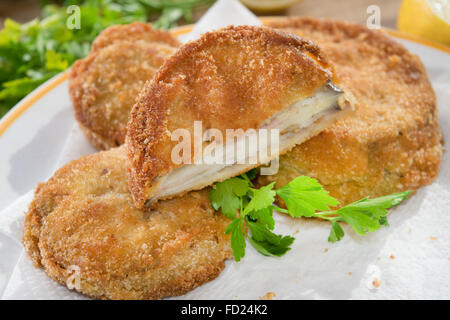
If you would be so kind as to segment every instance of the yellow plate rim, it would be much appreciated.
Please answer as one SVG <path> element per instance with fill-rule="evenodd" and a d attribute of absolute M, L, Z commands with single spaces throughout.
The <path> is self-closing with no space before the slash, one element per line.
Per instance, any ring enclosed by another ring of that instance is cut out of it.
<path fill-rule="evenodd" d="M 41 87 L 27 96 L 7 113 L 0 122 L 0 137 L 4 134 L 9 127 L 27 110 L 45 95 L 68 79 L 68 72 L 66 70 L 48 82 L 44 83 Z M 450 54 L 450 48 L 443 45 L 432 42 L 391 29 L 384 28 L 383 31 L 392 36 L 395 37 L 408 40 L 414 42 L 439 50 L 448 54 Z M 169 31 L 175 36 L 179 36 L 192 31 L 194 25 L 187 25 L 175 28 Z M 273 19 L 278 19 L 281 17 L 264 17 L 260 19 L 264 25 Z"/>

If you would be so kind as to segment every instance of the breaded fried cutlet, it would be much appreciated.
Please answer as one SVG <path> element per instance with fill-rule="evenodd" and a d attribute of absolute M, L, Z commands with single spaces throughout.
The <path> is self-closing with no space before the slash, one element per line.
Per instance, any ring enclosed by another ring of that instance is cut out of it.
<path fill-rule="evenodd" d="M 39 184 L 25 219 L 23 243 L 29 257 L 53 279 L 63 285 L 74 286 L 77 291 L 91 297 L 105 299 L 154 299 L 183 294 L 216 277 L 224 267 L 224 261 L 231 256 L 229 238 L 224 232 L 229 220 L 210 206 L 207 190 L 192 192 L 174 200 L 162 201 L 151 211 L 142 211 L 135 208 L 127 186 L 126 169 L 127 160 L 124 146 L 75 160 L 57 171 L 49 181 Z"/>
<path fill-rule="evenodd" d="M 209 129 L 215 129 L 225 137 L 228 129 L 278 129 L 280 133 L 279 140 L 279 150 L 281 154 L 318 133 L 333 123 L 337 117 L 350 108 L 349 98 L 334 82 L 333 73 L 317 46 L 298 37 L 263 27 L 240 26 L 227 28 L 205 34 L 199 39 L 184 45 L 165 62 L 151 82 L 147 83 L 130 114 L 127 136 L 128 155 L 130 160 L 129 178 L 131 191 L 137 207 L 151 204 L 160 199 L 167 199 L 192 190 L 197 190 L 247 171 L 272 158 L 258 158 L 254 164 L 249 161 L 209 164 L 194 164 L 196 160 L 190 153 L 188 163 L 173 163 L 172 151 L 179 141 L 172 141 L 171 132 L 183 128 L 194 138 L 194 121 L 200 121 L 204 132 Z M 223 153 L 228 160 L 228 148 L 224 149 Z M 203 140 L 203 148 L 209 144 Z"/>
<path fill-rule="evenodd" d="M 355 112 L 280 158 L 280 169 L 277 175 L 259 177 L 260 184 L 266 184 L 276 180 L 278 188 L 300 175 L 307 175 L 318 179 L 330 193 L 344 204 L 352 202 L 367 196 L 375 197 L 409 189 L 416 189 L 432 182 L 438 173 L 442 154 L 441 134 L 437 117 L 436 98 L 425 69 L 419 58 L 381 32 L 368 29 L 364 26 L 337 21 L 303 18 L 269 20 L 268 25 L 282 31 L 292 33 L 313 41 L 318 44 L 325 56 L 333 66 L 337 77 L 344 87 L 350 88 L 357 102 Z"/>
<path fill-rule="evenodd" d="M 149 24 L 141 23 L 134 23 L 130 25 L 121 25 L 111 27 L 102 32 L 94 42 L 92 51 L 86 58 L 79 60 L 72 66 L 69 76 L 69 92 L 74 108 L 77 121 L 90 142 L 98 149 L 104 150 L 124 144 L 129 113 L 140 90 L 146 81 L 152 79 L 155 74 L 166 58 L 174 52 L 179 43 L 170 33 L 153 29 Z"/>

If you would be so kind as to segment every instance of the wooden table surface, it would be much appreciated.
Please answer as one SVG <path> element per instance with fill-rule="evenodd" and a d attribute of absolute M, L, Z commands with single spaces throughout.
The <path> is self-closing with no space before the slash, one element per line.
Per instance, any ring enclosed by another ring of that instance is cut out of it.
<path fill-rule="evenodd" d="M 381 25 L 385 27 L 396 28 L 396 19 L 401 0 L 304 0 L 298 4 L 283 12 L 273 13 L 268 15 L 306 16 L 319 17 L 327 17 L 337 19 L 346 20 L 359 23 L 365 23 L 367 19 L 367 15 L 366 11 L 369 5 L 379 5 L 381 14 Z M 9 17 L 20 22 L 26 22 L 38 16 L 40 12 L 39 0 L 0 0 L 0 27 L 3 27 L 3 22 L 5 18 Z"/>

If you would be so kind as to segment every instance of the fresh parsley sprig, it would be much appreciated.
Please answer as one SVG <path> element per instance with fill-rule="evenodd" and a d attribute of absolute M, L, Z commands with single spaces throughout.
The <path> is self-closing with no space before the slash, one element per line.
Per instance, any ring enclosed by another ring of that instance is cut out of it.
<path fill-rule="evenodd" d="M 224 215 L 232 220 L 225 232 L 231 235 L 231 243 L 234 259 L 238 261 L 245 256 L 246 238 L 259 253 L 268 256 L 283 256 L 289 249 L 295 238 L 288 236 L 277 235 L 273 232 L 275 225 L 273 217 L 273 210 L 287 214 L 295 218 L 303 217 L 327 220 L 331 223 L 331 229 L 328 241 L 335 242 L 343 238 L 344 232 L 339 222 L 345 222 L 351 226 L 356 233 L 361 235 L 378 230 L 382 226 L 388 226 L 387 217 L 388 209 L 399 204 L 410 196 L 411 191 L 401 192 L 373 199 L 365 198 L 332 211 L 331 207 L 339 206 L 339 201 L 332 197 L 328 193 L 317 180 L 306 176 L 298 177 L 279 189 L 274 189 L 275 182 L 257 189 L 251 182 L 256 173 L 254 169 L 247 173 L 216 184 L 210 192 L 210 200 L 214 210 L 221 210 Z M 274 205 L 276 195 L 280 197 L 286 205 L 286 209 Z"/>

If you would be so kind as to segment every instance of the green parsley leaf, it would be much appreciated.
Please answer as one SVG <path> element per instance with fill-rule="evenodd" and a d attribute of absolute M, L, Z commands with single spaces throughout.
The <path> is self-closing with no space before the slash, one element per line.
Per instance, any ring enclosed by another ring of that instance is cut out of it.
<path fill-rule="evenodd" d="M 254 237 L 252 236 L 249 240 L 253 247 L 260 253 L 266 256 L 283 256 L 286 252 L 290 250 L 290 245 L 294 242 L 294 238 L 290 236 L 279 236 L 279 244 L 275 245 L 265 240 L 259 241 Z"/>
<path fill-rule="evenodd" d="M 46 65 L 45 65 L 48 70 L 55 71 L 63 71 L 68 68 L 69 64 L 69 61 L 65 60 L 62 56 L 62 55 L 52 50 L 48 50 L 45 55 L 46 59 Z"/>
<path fill-rule="evenodd" d="M 375 217 L 368 212 L 361 211 L 355 210 L 343 210 L 338 213 L 343 219 L 346 222 L 351 226 L 357 234 L 364 235 L 368 232 L 372 232 L 377 230 L 380 228 L 379 219 Z"/>
<path fill-rule="evenodd" d="M 215 188 L 212 189 L 209 194 L 211 203 L 214 209 L 217 210 L 221 209 L 223 214 L 228 218 L 232 218 L 236 217 L 236 211 L 240 208 L 241 204 L 241 197 L 247 193 L 249 189 L 249 185 L 247 181 L 238 177 L 234 177 L 223 182 L 216 183 Z"/>
<path fill-rule="evenodd" d="M 246 246 L 243 228 L 243 218 L 235 218 L 227 227 L 225 231 L 226 235 L 227 234 L 231 233 L 230 243 L 235 261 L 238 261 L 245 256 L 245 250 Z"/>
<path fill-rule="evenodd" d="M 251 189 L 253 196 L 249 203 L 245 208 L 243 214 L 246 215 L 252 211 L 258 211 L 270 207 L 273 203 L 275 199 L 276 193 L 273 189 L 275 182 L 272 183 L 259 189 Z"/>
<path fill-rule="evenodd" d="M 267 226 L 270 230 L 274 230 L 275 222 L 273 218 L 273 211 L 272 207 L 268 207 L 257 211 L 252 211 L 248 214 L 252 220 L 260 222 L 261 224 Z"/>
<path fill-rule="evenodd" d="M 387 211 L 386 209 L 393 207 L 399 204 L 403 201 L 408 198 L 412 191 L 406 191 L 404 192 L 396 193 L 385 196 L 380 197 L 371 199 L 369 198 L 364 198 L 360 200 L 346 206 L 340 209 L 347 208 L 356 208 L 360 210 L 368 210 L 375 213 L 375 215 L 380 217 L 385 215 Z"/>
<path fill-rule="evenodd" d="M 256 241 L 265 241 L 269 243 L 274 245 L 278 245 L 280 244 L 281 236 L 279 236 L 272 232 L 265 226 L 256 222 L 254 222 L 247 220 L 247 225 L 253 237 Z"/>
<path fill-rule="evenodd" d="M 306 176 L 301 176 L 296 178 L 286 185 L 277 190 L 277 195 L 283 199 L 285 203 L 290 215 L 294 217 L 313 217 L 316 210 L 323 211 L 330 210 L 329 206 L 336 206 L 340 203 L 336 199 L 328 195 L 328 192 L 321 186 L 317 180 Z"/>
<path fill-rule="evenodd" d="M 388 227 L 389 225 L 388 221 L 386 216 L 382 216 L 384 217 L 381 217 L 379 221 L 380 225 L 382 225 Z"/>
<path fill-rule="evenodd" d="M 29 93 L 38 85 L 39 85 L 48 79 L 50 75 L 46 76 L 42 76 L 41 78 L 34 79 L 27 77 L 9 81 L 3 83 L 3 87 L 0 91 L 0 100 L 15 99 L 20 99 L 23 95 L 24 92 Z"/>
<path fill-rule="evenodd" d="M 406 191 L 372 199 L 366 198 L 360 200 L 343 207 L 335 211 L 339 216 L 353 228 L 356 233 L 363 235 L 370 231 L 371 232 L 378 230 L 383 225 L 388 225 L 386 217 L 388 211 L 387 209 L 397 205 L 409 197 L 412 191 Z"/>
<path fill-rule="evenodd" d="M 168 30 L 171 26 L 177 25 L 174 23 L 179 20 L 184 15 L 184 11 L 180 8 L 164 8 L 160 17 L 152 24 L 156 27 L 155 28 Z"/>
<path fill-rule="evenodd" d="M 335 242 L 341 240 L 341 239 L 344 235 L 344 232 L 339 223 L 335 221 L 331 221 L 331 224 L 332 226 L 328 240 L 330 242 Z"/>

